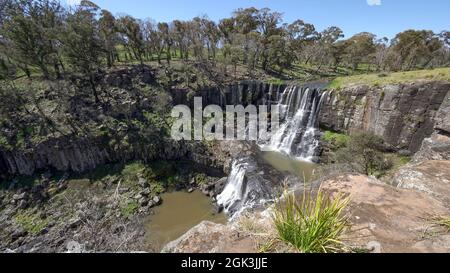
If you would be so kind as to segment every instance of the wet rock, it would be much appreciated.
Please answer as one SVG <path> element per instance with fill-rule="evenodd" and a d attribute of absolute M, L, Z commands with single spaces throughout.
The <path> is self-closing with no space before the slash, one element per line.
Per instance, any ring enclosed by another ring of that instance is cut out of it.
<path fill-rule="evenodd" d="M 162 204 L 162 200 L 161 197 L 157 196 L 155 196 L 152 200 L 155 206 L 158 206 Z"/>
<path fill-rule="evenodd" d="M 152 208 L 156 206 L 154 202 L 152 201 L 154 200 L 149 200 L 148 207 L 148 208 Z"/>
<path fill-rule="evenodd" d="M 193 188 L 189 188 L 188 191 L 188 193 L 192 193 L 196 190 Z"/>
<path fill-rule="evenodd" d="M 228 177 L 224 177 L 222 178 L 215 183 L 214 188 L 215 193 L 218 194 L 222 193 L 228 181 Z"/>
<path fill-rule="evenodd" d="M 216 203 L 214 203 L 214 206 L 213 213 L 218 214 L 222 213 L 224 209 L 223 205 L 220 205 Z"/>
<path fill-rule="evenodd" d="M 207 189 L 202 189 L 202 193 L 207 196 L 211 195 L 210 194 L 210 191 Z"/>

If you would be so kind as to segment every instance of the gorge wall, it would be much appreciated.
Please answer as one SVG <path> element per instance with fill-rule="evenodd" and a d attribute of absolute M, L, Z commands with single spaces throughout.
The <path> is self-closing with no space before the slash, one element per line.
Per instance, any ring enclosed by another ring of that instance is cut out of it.
<path fill-rule="evenodd" d="M 355 133 L 361 131 L 371 132 L 383 138 L 393 151 L 407 151 L 414 153 L 420 150 L 423 140 L 431 136 L 435 130 L 443 134 L 450 134 L 450 83 L 446 82 L 416 82 L 418 83 L 389 85 L 382 87 L 355 86 L 331 92 L 322 107 L 319 120 L 322 128 L 343 133 Z"/>
<path fill-rule="evenodd" d="M 419 150 L 424 139 L 429 137 L 435 132 L 442 135 L 450 136 L 450 82 L 427 82 L 423 83 L 402 84 L 373 88 L 362 86 L 351 87 L 338 91 L 327 92 L 319 117 L 320 128 L 346 133 L 354 133 L 360 131 L 370 131 L 382 137 L 393 150 L 415 153 Z M 193 160 L 198 163 L 221 168 L 228 168 L 218 158 L 199 143 L 177 143 L 169 140 L 164 145 L 156 144 L 151 147 L 141 147 L 142 145 L 125 149 L 113 149 L 100 140 L 60 138 L 47 141 L 33 148 L 19 151 L 10 151 L 0 150 L 0 176 L 11 175 L 30 175 L 38 170 L 50 168 L 60 171 L 69 171 L 82 172 L 91 170 L 106 163 L 137 159 L 160 159 L 173 160 L 185 158 Z M 276 105 L 287 86 L 283 85 L 269 84 L 257 81 L 239 83 L 224 87 L 214 87 L 197 91 L 187 90 L 171 90 L 173 104 L 190 104 L 195 96 L 202 96 L 204 105 L 213 104 L 222 105 L 252 104 L 259 105 L 263 104 Z M 304 86 L 311 88 L 325 88 L 325 83 L 311 83 Z"/>

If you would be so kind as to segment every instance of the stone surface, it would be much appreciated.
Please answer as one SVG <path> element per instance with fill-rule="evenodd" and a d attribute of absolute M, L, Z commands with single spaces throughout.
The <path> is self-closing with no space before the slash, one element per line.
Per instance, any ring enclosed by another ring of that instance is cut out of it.
<path fill-rule="evenodd" d="M 180 238 L 177 240 L 172 242 L 165 246 L 162 252 L 167 253 L 247 253 L 256 252 L 254 243 L 249 236 L 244 236 L 230 226 L 212 223 L 205 221 L 193 228 Z"/>
<path fill-rule="evenodd" d="M 431 160 L 450 160 L 450 136 L 441 134 L 436 131 L 431 137 L 424 140 L 421 148 L 419 152 L 414 155 L 413 161 L 417 163 L 424 161 Z"/>
<path fill-rule="evenodd" d="M 423 140 L 428 137 L 437 129 L 449 132 L 449 118 L 450 104 L 449 99 L 450 84 L 446 82 L 416 82 L 418 83 L 390 85 L 379 88 L 375 87 L 359 86 L 351 87 L 338 91 L 331 92 L 323 105 L 319 119 L 321 127 L 339 132 L 352 133 L 367 131 L 374 133 L 383 138 L 393 150 L 408 150 L 414 153 L 420 149 Z"/>
<path fill-rule="evenodd" d="M 350 245 L 357 246 L 366 246 L 371 242 L 379 242 L 382 252 L 406 253 L 425 252 L 450 252 L 450 244 L 443 247 L 433 247 L 441 238 L 434 236 L 424 237 L 431 228 L 430 219 L 437 215 L 449 215 L 449 210 L 444 203 L 423 192 L 401 189 L 382 184 L 377 181 L 364 176 L 356 175 L 338 176 L 321 184 L 323 188 L 327 192 L 347 194 L 351 199 L 348 209 L 352 229 L 344 237 L 344 241 Z"/>
<path fill-rule="evenodd" d="M 433 253 L 450 252 L 450 236 L 442 229 L 432 224 L 432 217 L 449 215 L 450 211 L 444 199 L 435 197 L 424 192 L 408 189 L 400 189 L 383 183 L 378 180 L 361 175 L 347 175 L 339 175 L 322 182 L 322 189 L 328 194 L 333 195 L 342 194 L 351 198 L 346 211 L 349 221 L 350 229 L 343 235 L 342 240 L 348 248 L 363 249 L 373 253 Z M 258 252 L 251 234 L 242 231 L 234 222 L 227 225 L 222 225 L 204 222 L 192 229 L 176 241 L 169 243 L 162 252 L 185 253 L 237 253 Z M 270 209 L 268 211 L 251 215 L 248 221 L 254 223 L 259 222 L 269 229 L 264 232 L 270 234 L 277 234 L 272 225 Z M 299 198 L 303 195 L 300 189 L 298 193 Z"/>
<path fill-rule="evenodd" d="M 393 182 L 398 188 L 415 190 L 423 192 L 439 200 L 445 204 L 450 208 L 450 161 L 427 161 L 409 165 L 401 169 L 394 175 Z"/>

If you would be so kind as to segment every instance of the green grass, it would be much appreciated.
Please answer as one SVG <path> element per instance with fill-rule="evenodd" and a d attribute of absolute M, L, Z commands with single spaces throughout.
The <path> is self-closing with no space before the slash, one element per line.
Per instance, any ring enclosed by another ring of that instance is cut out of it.
<path fill-rule="evenodd" d="M 130 202 L 122 204 L 121 203 L 120 210 L 121 212 L 124 217 L 128 217 L 132 216 L 137 212 L 139 208 L 139 203 L 138 205 L 137 201 L 130 201 Z"/>
<path fill-rule="evenodd" d="M 284 83 L 285 82 L 281 79 L 273 78 L 271 80 L 270 78 L 267 82 L 267 83 L 275 85 L 283 85 Z"/>
<path fill-rule="evenodd" d="M 14 219 L 23 229 L 32 234 L 38 234 L 47 226 L 50 221 L 48 218 L 44 219 L 42 219 L 37 215 L 25 212 L 16 215 Z"/>
<path fill-rule="evenodd" d="M 298 202 L 294 194 L 287 197 L 285 202 L 278 204 L 274 216 L 274 222 L 280 239 L 286 243 L 294 247 L 299 251 L 303 253 L 322 253 L 339 252 L 342 248 L 342 244 L 339 239 L 345 230 L 347 221 L 344 212 L 349 202 L 349 198 L 345 199 L 339 196 L 333 199 L 328 198 L 320 189 L 315 198 L 305 192 L 302 201 Z"/>
<path fill-rule="evenodd" d="M 437 217 L 433 220 L 433 224 L 439 226 L 443 227 L 444 228 L 449 232 L 450 232 L 450 216 L 446 216 L 448 217 Z"/>
<path fill-rule="evenodd" d="M 373 74 L 359 75 L 344 77 L 339 77 L 334 80 L 329 84 L 327 88 L 331 90 L 339 90 L 346 87 L 357 85 L 365 85 L 379 87 L 389 84 L 406 83 L 416 81 L 433 81 L 437 80 L 448 81 L 450 82 L 450 68 L 436 68 L 438 69 L 426 70 L 421 70 L 404 72 L 400 72 L 384 74 Z"/>
<path fill-rule="evenodd" d="M 331 131 L 326 131 L 323 137 L 323 140 L 327 142 L 332 143 L 340 148 L 345 147 L 346 147 L 351 140 L 351 137 L 347 135 L 343 134 L 336 133 Z"/>

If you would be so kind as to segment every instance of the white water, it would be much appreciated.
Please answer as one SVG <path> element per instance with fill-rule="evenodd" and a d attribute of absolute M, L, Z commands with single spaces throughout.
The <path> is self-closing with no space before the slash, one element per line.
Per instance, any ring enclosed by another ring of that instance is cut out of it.
<path fill-rule="evenodd" d="M 287 88 L 282 92 L 277 92 L 276 97 L 280 111 L 281 124 L 279 130 L 275 132 L 269 142 L 260 144 L 261 148 L 266 151 L 280 152 L 288 156 L 305 161 L 314 161 L 319 145 L 320 132 L 318 128 L 318 117 L 322 103 L 327 94 L 316 89 L 302 88 L 292 86 Z M 265 194 L 271 190 L 263 186 L 261 179 L 247 179 L 252 171 L 252 166 L 247 159 L 241 159 L 234 162 L 232 168 L 227 184 L 224 190 L 217 198 L 217 203 L 224 208 L 225 212 L 234 217 L 240 214 L 245 209 L 264 202 L 270 194 Z M 270 106 L 274 91 L 271 86 L 269 93 L 269 97 L 266 101 Z"/>
<path fill-rule="evenodd" d="M 246 191 L 244 181 L 248 165 L 246 162 L 235 161 L 233 164 L 231 173 L 228 179 L 226 187 L 220 195 L 218 195 L 217 200 L 218 205 L 223 206 L 226 213 L 235 213 L 238 208 L 241 204 L 246 193 L 244 192 Z"/>
<path fill-rule="evenodd" d="M 280 116 L 282 120 L 279 130 L 274 133 L 269 143 L 260 145 L 265 151 L 277 151 L 302 160 L 312 161 L 319 145 L 319 133 L 317 119 L 323 100 L 326 96 L 326 92 L 322 92 L 312 89 L 292 86 L 286 88 L 280 97 L 278 105 L 281 111 Z"/>

